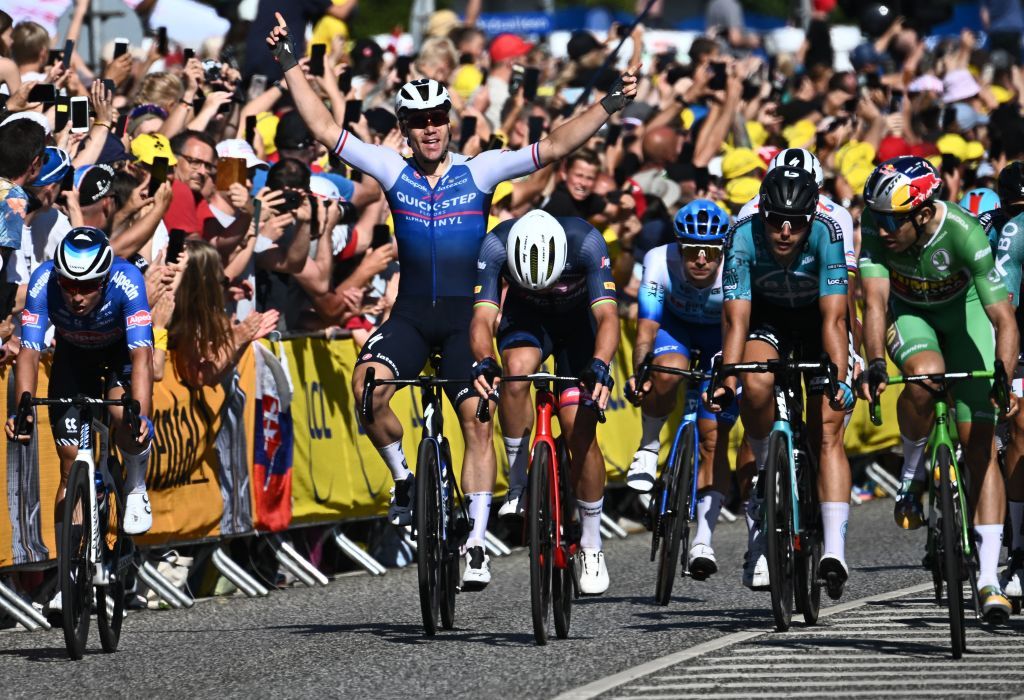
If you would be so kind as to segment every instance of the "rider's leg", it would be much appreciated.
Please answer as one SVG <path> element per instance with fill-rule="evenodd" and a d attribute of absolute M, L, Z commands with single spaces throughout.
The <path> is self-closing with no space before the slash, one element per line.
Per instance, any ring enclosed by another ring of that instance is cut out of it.
<path fill-rule="evenodd" d="M 834 557 L 845 564 L 845 541 L 850 508 L 849 503 L 852 481 L 849 462 L 844 449 L 844 424 L 845 412 L 833 410 L 824 396 L 810 396 L 808 400 L 807 423 L 812 445 L 820 445 L 819 464 L 818 495 L 821 507 L 824 541 L 824 557 Z"/>
<path fill-rule="evenodd" d="M 924 514 L 921 499 L 925 489 L 926 468 L 925 464 L 928 458 L 926 451 L 927 442 L 934 418 L 934 398 L 925 387 L 918 384 L 906 384 L 900 394 L 897 403 L 897 416 L 903 450 L 903 464 L 900 490 L 894 502 L 894 519 L 899 526 L 905 529 L 915 529 L 924 525 Z M 944 357 L 936 350 L 928 349 L 917 352 L 898 363 L 904 375 L 940 373 L 947 371 Z M 916 343 L 922 347 L 926 342 Z M 898 352 L 896 358 L 901 359 Z"/>
<path fill-rule="evenodd" d="M 743 399 L 740 406 L 740 413 L 746 437 L 754 454 L 757 471 L 761 472 L 767 460 L 768 439 L 774 414 L 773 375 L 769 373 L 744 373 L 741 378 L 741 384 L 743 388 Z M 765 341 L 753 339 L 746 342 L 743 358 L 744 363 L 764 362 L 771 359 L 778 359 L 779 354 L 777 349 Z"/>
<path fill-rule="evenodd" d="M 373 422 L 368 424 L 362 420 L 361 412 L 357 410 L 357 415 L 371 443 L 375 446 L 388 467 L 395 481 L 400 482 L 407 478 L 411 472 L 401 444 L 403 429 L 400 421 L 390 406 L 390 401 L 396 390 L 395 386 L 377 386 L 373 391 Z M 375 379 L 391 379 L 395 377 L 394 373 L 387 365 L 376 362 L 367 362 L 354 367 L 351 385 L 356 407 L 362 406 L 366 373 L 369 368 L 375 369 Z"/>
<path fill-rule="evenodd" d="M 496 474 L 496 462 L 493 445 L 492 422 L 482 423 L 475 418 L 478 402 L 476 395 L 461 401 L 458 407 L 460 423 L 466 446 L 462 477 L 462 488 L 468 499 L 469 515 L 473 522 L 472 530 L 467 541 L 467 547 L 484 546 L 486 529 L 489 516 Z"/>
<path fill-rule="evenodd" d="M 998 467 L 994 445 L 993 423 L 976 421 L 972 423 L 957 423 L 961 444 L 965 445 L 964 462 L 970 471 L 970 492 L 968 496 L 974 518 L 974 527 L 979 557 L 978 590 L 990 585 L 998 585 L 997 567 L 1002 544 L 1003 525 L 1005 520 L 1006 496 L 1003 479 Z"/>
<path fill-rule="evenodd" d="M 660 433 L 669 416 L 675 407 L 678 388 L 682 378 L 678 376 L 659 372 L 650 374 L 651 389 L 645 396 L 641 405 L 641 427 L 642 431 L 640 443 L 627 474 L 627 484 L 638 491 L 645 492 L 652 490 L 657 473 L 658 457 L 661 445 Z M 679 344 L 667 345 L 661 339 L 665 331 L 660 331 L 655 346 L 660 347 L 671 347 L 677 350 L 654 356 L 658 365 L 682 369 L 689 369 L 689 358 L 679 350 Z"/>
<path fill-rule="evenodd" d="M 123 527 L 126 534 L 135 535 L 147 533 L 152 525 L 152 510 L 146 488 L 146 473 L 152 445 L 153 436 L 146 440 L 144 445 L 139 443 L 123 424 L 123 410 L 119 407 L 109 407 L 115 441 L 125 467 L 125 494 L 126 500 Z M 122 385 L 109 387 L 107 394 L 108 398 L 114 400 L 121 398 L 126 390 Z"/>
<path fill-rule="evenodd" d="M 729 422 L 720 422 L 713 416 L 698 419 L 698 429 L 700 437 L 700 465 L 698 477 L 697 528 L 692 543 L 693 547 L 699 544 L 710 547 L 714 529 L 723 504 L 730 490 L 729 478 L 728 453 L 729 434 L 732 426 Z"/>
<path fill-rule="evenodd" d="M 511 382 L 500 386 L 499 416 L 509 468 L 509 492 L 520 493 L 526 487 L 528 466 L 530 457 L 530 439 L 533 429 L 534 410 L 531 399 L 531 385 L 527 382 Z M 531 346 L 508 347 L 502 354 L 503 371 L 508 375 L 522 375 L 534 373 L 540 367 L 542 356 L 540 348 Z"/>

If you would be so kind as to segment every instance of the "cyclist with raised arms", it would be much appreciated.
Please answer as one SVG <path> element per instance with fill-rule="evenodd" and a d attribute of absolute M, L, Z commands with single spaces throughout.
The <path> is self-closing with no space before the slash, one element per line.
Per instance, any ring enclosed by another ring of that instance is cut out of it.
<path fill-rule="evenodd" d="M 506 371 L 512 376 L 535 373 L 546 357 L 554 356 L 556 374 L 583 378 L 583 384 L 555 383 L 559 423 L 571 456 L 571 476 L 581 522 L 581 541 L 577 557 L 580 591 L 591 596 L 605 593 L 610 582 L 602 548 L 600 525 L 606 475 L 604 459 L 596 439 L 597 409 L 605 409 L 613 383 L 609 367 L 618 346 L 619 330 L 615 285 L 611 277 L 610 258 L 603 236 L 586 221 L 573 217 L 556 217 L 536 209 L 523 217 L 500 223 L 483 241 L 479 256 L 476 299 L 470 333 L 474 363 L 475 388 L 485 398 L 500 381 L 501 368 L 493 356 L 495 324 L 498 320 L 503 278 L 509 281 L 497 334 L 497 345 Z M 511 470 L 509 494 L 501 514 L 518 514 L 526 484 L 533 416 L 529 383 L 511 382 L 501 386 L 499 414 Z"/>
<path fill-rule="evenodd" d="M 1007 291 L 996 269 L 990 247 L 982 226 L 960 206 L 938 198 L 942 180 L 937 170 L 925 159 L 905 155 L 879 165 L 866 181 L 860 266 L 865 297 L 865 344 L 869 361 L 861 390 L 866 399 L 879 394 L 886 388 L 885 350 L 904 374 L 923 374 L 993 369 L 996 358 L 1010 369 L 1016 365 L 1020 337 Z M 978 592 L 983 614 L 988 621 L 1006 621 L 1011 607 L 1000 587 L 997 572 L 1005 513 L 1005 492 L 994 449 L 995 410 L 989 396 L 991 381 L 973 380 L 957 383 L 952 390 L 960 439 L 965 448 L 964 461 L 971 474 L 970 502 L 979 559 Z M 900 394 L 897 411 L 904 456 L 902 483 L 893 514 L 899 526 L 915 530 L 925 521 L 920 497 L 926 490 L 924 466 L 927 438 L 933 419 L 933 398 L 925 388 L 908 383 Z M 1017 412 L 1016 397 L 1010 399 L 1010 414 Z"/>
<path fill-rule="evenodd" d="M 653 249 L 645 255 L 642 281 L 638 295 L 639 315 L 633 359 L 634 372 L 651 352 L 659 365 L 689 370 L 695 352 L 700 354 L 706 368 L 722 347 L 722 268 L 723 248 L 730 225 L 728 213 L 710 201 L 698 199 L 681 208 L 673 220 L 677 241 Z M 734 403 L 729 411 L 715 415 L 702 405 L 698 409 L 697 425 L 700 437 L 700 472 L 698 480 L 697 529 L 688 554 L 688 568 L 694 579 L 703 580 L 718 570 L 711 540 L 715 525 L 729 489 L 728 434 L 736 420 L 738 409 Z M 643 387 L 635 387 L 635 376 L 630 378 L 630 385 L 641 398 L 642 439 L 627 474 L 627 485 L 640 492 L 651 492 L 657 475 L 661 430 L 675 406 L 677 393 L 682 377 L 655 372 Z"/>
<path fill-rule="evenodd" d="M 738 222 L 730 233 L 723 276 L 723 364 L 786 358 L 793 350 L 797 360 L 816 362 L 824 351 L 838 368 L 848 367 L 849 347 L 847 321 L 847 274 L 841 229 L 832 221 L 815 215 L 819 195 L 812 175 L 804 171 L 780 165 L 766 175 L 761 185 L 759 215 Z M 848 381 L 838 381 L 835 406 L 824 395 L 824 379 L 816 376 L 808 381 L 807 421 L 810 448 L 816 452 L 820 471 L 818 484 L 825 548 L 818 570 L 831 599 L 839 599 L 848 576 L 845 552 L 851 482 L 850 468 L 843 445 L 844 415 L 855 399 Z M 744 391 L 739 413 L 760 475 L 765 467 L 773 413 L 773 377 L 769 372 L 726 377 L 709 407 L 718 412 L 733 399 L 741 378 Z M 752 519 L 743 577 L 744 585 L 756 590 L 769 586 L 768 571 L 758 505 L 752 496 L 747 516 Z"/>
<path fill-rule="evenodd" d="M 90 226 L 73 228 L 60 242 L 52 261 L 45 262 L 31 275 L 25 307 L 21 315 L 22 345 L 15 368 L 15 396 L 36 392 L 40 355 L 47 346 L 45 336 L 50 323 L 55 328 L 55 345 L 48 398 L 73 398 L 77 396 L 118 399 L 128 390 L 140 406 L 141 432 L 138 438 L 121 429 L 122 408 L 110 407 L 117 443 L 127 470 L 124 531 L 131 536 L 147 532 L 152 524 L 152 513 L 144 481 L 153 435 L 151 419 L 153 333 L 144 277 L 135 265 L 114 255 L 104 232 Z M 53 406 L 49 410 L 51 428 L 62 468 L 54 519 L 59 533 L 63 511 L 62 504 L 72 464 L 77 456 L 81 416 L 78 408 Z M 15 436 L 15 417 L 10 417 L 5 425 L 7 438 L 27 442 L 30 436 Z"/>
<path fill-rule="evenodd" d="M 281 67 L 297 109 L 315 137 L 348 164 L 374 177 L 382 185 L 393 216 L 401 273 L 397 298 L 388 320 L 364 343 L 351 381 L 357 402 L 361 401 L 365 372 L 372 366 L 378 378 L 413 378 L 423 369 L 433 348 L 441 350 L 441 376 L 456 379 L 468 377 L 472 363 L 468 334 L 472 311 L 477 255 L 486 230 L 491 197 L 499 182 L 524 175 L 562 158 L 584 144 L 613 113 L 620 110 L 635 97 L 638 65 L 619 78 L 605 97 L 537 143 L 515 151 L 487 151 L 472 159 L 449 152 L 451 103 L 444 85 L 426 78 L 409 82 L 398 91 L 396 108 L 399 124 L 413 154 L 408 160 L 386 147 L 366 144 L 338 125 L 304 77 L 282 16 L 277 14 L 278 21 L 266 41 Z M 483 541 L 496 471 L 490 423 L 476 422 L 474 406 L 463 402 L 473 394 L 469 387 L 449 395 L 455 405 L 466 445 L 462 481 L 473 523 L 470 540 Z M 401 447 L 402 425 L 388 404 L 394 388 L 378 387 L 375 394 L 373 423 L 364 427 L 397 482 L 389 509 L 390 522 L 402 525 L 411 523 L 415 482 Z M 471 575 L 481 587 L 490 579 L 489 571 L 479 570 Z"/>

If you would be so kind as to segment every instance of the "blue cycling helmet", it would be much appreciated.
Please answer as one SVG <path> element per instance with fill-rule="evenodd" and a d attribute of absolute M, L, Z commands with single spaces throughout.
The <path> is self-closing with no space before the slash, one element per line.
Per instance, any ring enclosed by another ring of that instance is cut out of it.
<path fill-rule="evenodd" d="M 704 199 L 698 199 L 691 202 L 677 212 L 674 221 L 674 230 L 679 241 L 683 243 L 723 243 L 730 226 L 729 214 L 712 201 Z"/>
<path fill-rule="evenodd" d="M 981 214 L 1001 207 L 1001 200 L 998 194 L 990 188 L 976 188 L 966 192 L 959 202 L 959 205 L 970 212 L 973 216 L 977 217 Z"/>
<path fill-rule="evenodd" d="M 69 154 L 60 148 L 50 146 L 45 148 L 39 172 L 36 178 L 30 185 L 35 186 L 45 186 L 62 181 L 65 176 L 72 166 Z"/>

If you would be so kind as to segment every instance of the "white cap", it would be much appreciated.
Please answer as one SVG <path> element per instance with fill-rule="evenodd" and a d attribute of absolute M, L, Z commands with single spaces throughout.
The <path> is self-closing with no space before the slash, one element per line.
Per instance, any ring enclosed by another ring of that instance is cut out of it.
<path fill-rule="evenodd" d="M 227 139 L 216 144 L 216 152 L 219 158 L 240 158 L 245 159 L 247 168 L 255 167 L 265 169 L 269 169 L 269 164 L 257 157 L 251 145 L 246 141 L 242 139 Z"/>
<path fill-rule="evenodd" d="M 310 193 L 329 200 L 335 201 L 341 198 L 340 192 L 336 184 L 328 178 L 321 175 L 312 175 L 310 178 Z"/>
<path fill-rule="evenodd" d="M 44 128 L 46 134 L 49 135 L 52 130 L 48 119 L 42 114 L 38 112 L 28 111 L 21 111 L 10 115 L 1 122 L 0 127 L 19 119 L 26 119 L 35 122 Z"/>

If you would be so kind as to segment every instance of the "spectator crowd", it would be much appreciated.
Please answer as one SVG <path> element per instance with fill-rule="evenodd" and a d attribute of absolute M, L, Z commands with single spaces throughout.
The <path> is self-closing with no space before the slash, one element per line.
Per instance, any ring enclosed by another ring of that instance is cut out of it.
<path fill-rule="evenodd" d="M 638 98 L 574 154 L 519 181 L 502 183 L 493 195 L 490 226 L 540 207 L 556 216 L 580 216 L 603 232 L 612 255 L 622 317 L 634 317 L 643 253 L 672 239 L 672 216 L 693 198 L 711 198 L 735 215 L 755 195 L 771 158 L 787 146 L 811 149 L 824 168 L 824 193 L 850 211 L 857 226 L 865 180 L 877 163 L 904 153 L 927 157 L 941 169 L 946 200 L 991 187 L 1004 164 L 1024 158 L 1024 76 L 1020 68 L 1020 31 L 998 31 L 1021 21 L 1019 3 L 985 2 L 979 11 L 992 32 L 985 40 L 969 30 L 947 37 L 931 35 L 928 23 L 894 13 L 863 25 L 864 41 L 840 61 L 829 32 L 840 10 L 827 0 L 815 0 L 798 45 L 776 45 L 746 28 L 738 3 L 713 0 L 708 8 L 709 29 L 684 51 L 656 49 L 646 38 L 644 25 L 572 32 L 564 51 L 511 33 L 489 36 L 476 26 L 482 0 L 471 0 L 464 18 L 446 9 L 432 14 L 414 56 L 399 55 L 398 44 L 359 35 L 357 0 L 294 2 L 262 0 L 245 42 L 207 41 L 202 47 L 162 46 L 155 38 L 121 52 L 113 41 L 102 47 L 102 65 L 87 65 L 79 52 L 63 53 L 66 39 L 77 43 L 90 0 L 75 0 L 67 36 L 54 37 L 38 24 L 0 19 L 0 258 L 3 262 L 0 335 L 6 363 L 18 354 L 18 319 L 29 277 L 73 226 L 92 225 L 107 232 L 115 252 L 144 268 L 159 350 L 175 348 L 178 375 L 192 385 L 217 383 L 248 343 L 272 331 L 349 333 L 358 345 L 388 316 L 400 276 L 387 205 L 377 182 L 342 163 L 317 142 L 295 109 L 264 39 L 279 9 L 295 29 L 304 69 L 336 120 L 366 141 L 409 154 L 394 112 L 395 93 L 408 80 L 426 76 L 448 85 L 452 100 L 453 147 L 470 157 L 490 148 L 520 148 L 539 138 L 607 91 L 625 65 L 643 64 Z M 88 122 L 76 123 L 77 97 L 88 103 Z M 627 49 L 612 56 L 624 36 Z"/>

